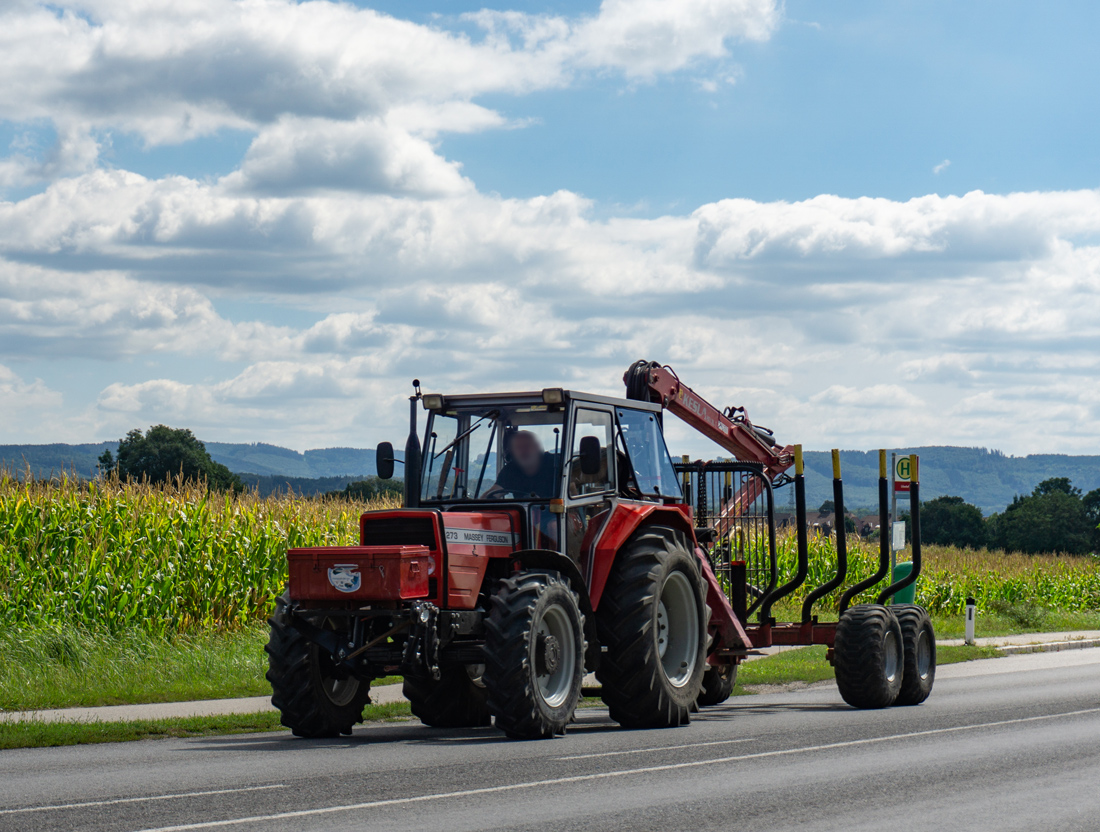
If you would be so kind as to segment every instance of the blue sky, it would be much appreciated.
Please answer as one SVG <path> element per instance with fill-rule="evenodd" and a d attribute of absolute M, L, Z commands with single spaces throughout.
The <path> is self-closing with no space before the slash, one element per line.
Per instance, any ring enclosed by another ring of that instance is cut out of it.
<path fill-rule="evenodd" d="M 1094 378 L 1100 367 L 1100 112 L 1092 103 L 1100 74 L 1100 6 L 1094 3 L 775 3 L 770 0 L 611 0 L 601 3 L 312 3 L 194 0 L 151 11 L 129 3 L 85 0 L 71 5 L 12 4 L 0 13 L 0 401 L 8 411 L 0 442 L 91 441 L 164 420 L 218 441 L 264 440 L 300 448 L 370 444 L 399 432 L 407 378 L 417 374 L 434 390 L 565 383 L 615 393 L 623 367 L 638 356 L 672 362 L 692 384 L 722 403 L 747 404 L 754 418 L 813 448 L 981 444 L 1012 452 L 1092 452 L 1100 414 Z M 1041 436 L 1018 419 L 1019 410 L 1039 410 L 1048 427 Z"/>

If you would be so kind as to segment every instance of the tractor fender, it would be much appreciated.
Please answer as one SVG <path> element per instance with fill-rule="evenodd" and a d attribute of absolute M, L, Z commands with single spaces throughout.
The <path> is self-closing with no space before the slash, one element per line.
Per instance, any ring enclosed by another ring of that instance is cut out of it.
<path fill-rule="evenodd" d="M 740 649 L 750 649 L 752 645 L 742 624 L 733 611 L 696 539 L 690 507 L 680 504 L 673 505 L 618 503 L 594 546 L 589 589 L 593 608 L 598 606 L 619 550 L 639 529 L 649 525 L 663 525 L 685 532 L 698 561 L 701 575 L 706 586 L 706 602 L 711 611 L 710 630 L 719 637 L 718 645 Z"/>
<path fill-rule="evenodd" d="M 597 608 L 619 550 L 635 533 L 641 526 L 657 524 L 664 525 L 683 531 L 691 541 L 692 547 L 696 547 L 695 535 L 690 506 L 619 502 L 615 505 L 592 550 L 592 560 L 590 569 L 591 579 L 589 587 L 593 609 Z"/>
<path fill-rule="evenodd" d="M 594 672 L 598 669 L 601 652 L 594 611 L 584 579 L 576 563 L 565 555 L 550 550 L 535 549 L 515 551 L 509 557 L 521 570 L 533 570 L 546 569 L 556 571 L 567 578 L 577 595 L 585 623 L 584 627 L 587 646 L 585 656 L 585 665 L 587 672 Z"/>

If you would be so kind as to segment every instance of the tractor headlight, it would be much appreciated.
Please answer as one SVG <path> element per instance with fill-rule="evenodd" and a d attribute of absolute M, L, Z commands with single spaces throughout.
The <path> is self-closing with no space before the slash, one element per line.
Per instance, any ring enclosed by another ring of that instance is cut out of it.
<path fill-rule="evenodd" d="M 564 390 L 561 388 L 546 388 L 542 390 L 542 399 L 544 404 L 551 405 L 559 405 L 564 403 Z"/>
<path fill-rule="evenodd" d="M 429 394 L 422 397 L 423 406 L 425 410 L 443 410 L 443 396 L 438 394 Z"/>

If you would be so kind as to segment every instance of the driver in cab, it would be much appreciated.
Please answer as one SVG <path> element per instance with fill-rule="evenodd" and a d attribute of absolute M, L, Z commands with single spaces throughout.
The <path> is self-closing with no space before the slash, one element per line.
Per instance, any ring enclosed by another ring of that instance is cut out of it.
<path fill-rule="evenodd" d="M 557 465 L 553 454 L 545 452 L 537 436 L 530 431 L 517 430 L 505 441 L 508 460 L 500 472 L 495 484 L 485 493 L 484 497 L 500 499 L 509 493 L 518 499 L 534 497 L 549 498 L 555 493 L 555 482 L 557 475 Z"/>

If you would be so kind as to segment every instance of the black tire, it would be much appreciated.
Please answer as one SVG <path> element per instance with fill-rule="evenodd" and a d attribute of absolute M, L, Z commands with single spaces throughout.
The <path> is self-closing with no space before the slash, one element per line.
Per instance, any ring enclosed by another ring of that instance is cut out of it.
<path fill-rule="evenodd" d="M 890 608 L 879 605 L 858 605 L 850 608 L 842 615 L 837 626 L 834 650 L 834 665 L 837 684 L 842 697 L 849 705 L 862 709 L 886 708 L 894 703 L 902 686 L 904 667 L 902 635 L 900 624 Z"/>
<path fill-rule="evenodd" d="M 724 666 L 708 666 L 703 675 L 702 688 L 696 702 L 701 707 L 715 706 L 724 702 L 731 696 L 736 682 L 737 670 L 737 665 L 728 665 Z"/>
<path fill-rule="evenodd" d="M 317 646 L 307 641 L 288 621 L 287 608 L 290 598 L 285 594 L 276 600 L 276 609 L 269 620 L 270 634 L 265 650 L 269 657 L 269 668 L 265 676 L 272 686 L 272 704 L 281 712 L 281 723 L 299 737 L 310 738 L 334 737 L 352 733 L 353 726 L 361 720 L 363 707 L 370 702 L 369 691 L 370 683 L 337 671 L 328 654 Z M 321 627 L 325 622 L 315 622 Z"/>
<path fill-rule="evenodd" d="M 410 702 L 412 713 L 426 725 L 441 728 L 459 728 L 487 726 L 491 724 L 491 715 L 487 706 L 485 689 L 474 682 L 464 666 L 442 667 L 439 681 L 429 677 L 404 677 L 403 694 Z"/>
<path fill-rule="evenodd" d="M 701 690 L 705 664 L 707 610 L 699 567 L 684 534 L 671 528 L 650 525 L 637 532 L 620 550 L 597 612 L 601 643 L 607 648 L 597 673 L 611 718 L 627 728 L 673 727 L 687 724 Z M 676 605 L 676 612 L 668 613 L 669 605 Z"/>
<path fill-rule="evenodd" d="M 936 643 L 933 625 L 925 609 L 915 603 L 890 606 L 900 624 L 904 654 L 904 675 L 900 691 L 894 704 L 901 706 L 917 705 L 925 701 L 931 693 L 934 683 L 936 667 Z"/>
<path fill-rule="evenodd" d="M 584 619 L 577 597 L 566 578 L 554 571 L 520 573 L 502 581 L 492 599 L 492 608 L 486 623 L 486 666 L 483 678 L 487 693 L 488 709 L 495 718 L 496 726 L 513 739 L 543 739 L 564 733 L 581 698 L 585 654 Z"/>

